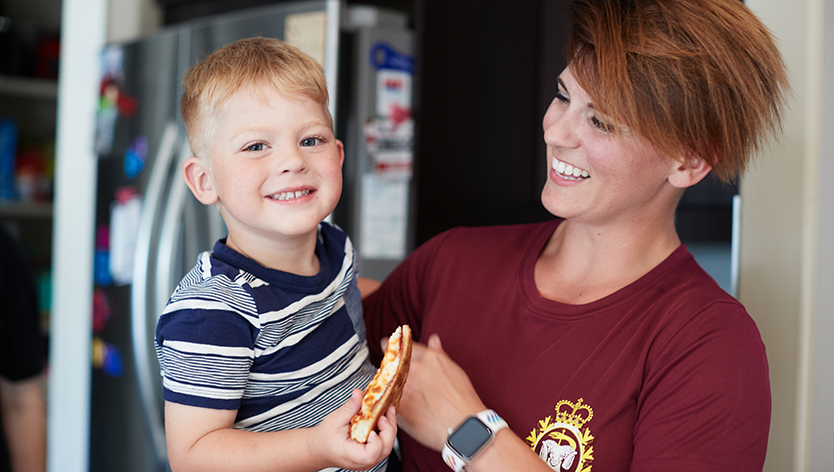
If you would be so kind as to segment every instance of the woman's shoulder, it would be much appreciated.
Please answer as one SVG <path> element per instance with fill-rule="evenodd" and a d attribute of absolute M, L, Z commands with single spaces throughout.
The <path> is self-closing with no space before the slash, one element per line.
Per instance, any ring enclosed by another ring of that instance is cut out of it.
<path fill-rule="evenodd" d="M 677 257 L 659 271 L 653 281 L 644 288 L 644 293 L 654 293 L 653 297 L 647 296 L 649 302 L 657 308 L 658 322 L 661 329 L 660 337 L 667 337 L 670 342 L 675 338 L 688 338 L 695 343 L 702 336 L 718 339 L 724 339 L 727 343 L 745 342 L 757 345 L 762 343 L 755 322 L 742 303 L 726 291 L 697 263 L 692 255 L 683 247 L 678 252 Z"/>
<path fill-rule="evenodd" d="M 734 309 L 744 310 L 743 305 L 723 288 L 716 281 L 697 261 L 694 256 L 685 245 L 682 245 L 657 268 L 657 284 L 668 285 L 669 291 L 673 294 L 677 294 L 682 302 L 709 301 L 713 303 L 725 304 Z"/>

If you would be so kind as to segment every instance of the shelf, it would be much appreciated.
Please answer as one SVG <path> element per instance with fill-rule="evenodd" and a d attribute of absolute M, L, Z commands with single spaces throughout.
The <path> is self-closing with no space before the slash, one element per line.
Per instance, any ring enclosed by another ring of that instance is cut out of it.
<path fill-rule="evenodd" d="M 9 203 L 0 203 L 0 218 L 20 218 L 43 219 L 52 219 L 53 207 L 52 203 L 35 203 L 11 202 Z"/>
<path fill-rule="evenodd" d="M 24 77 L 4 76 L 0 75 L 0 94 L 5 95 L 12 95 L 20 97 L 47 99 L 53 100 L 57 98 L 58 90 L 58 83 L 56 80 L 29 78 Z"/>

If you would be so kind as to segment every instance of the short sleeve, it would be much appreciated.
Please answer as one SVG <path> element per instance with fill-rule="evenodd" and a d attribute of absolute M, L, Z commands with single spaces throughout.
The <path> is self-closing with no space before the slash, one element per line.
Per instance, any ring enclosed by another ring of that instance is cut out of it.
<path fill-rule="evenodd" d="M 632 471 L 752 471 L 761 471 L 766 450 L 770 420 L 771 403 L 767 361 L 764 346 L 754 322 L 738 303 L 719 302 L 711 305 L 678 331 L 655 345 L 647 363 L 643 388 L 638 397 L 638 416 L 635 426 Z"/>
<path fill-rule="evenodd" d="M 235 305 L 221 301 L 180 294 L 168 305 L 157 326 L 156 343 L 157 354 L 162 372 L 164 400 L 185 405 L 217 409 L 239 409 L 255 354 L 254 345 L 258 328 L 251 318 L 241 315 Z"/>

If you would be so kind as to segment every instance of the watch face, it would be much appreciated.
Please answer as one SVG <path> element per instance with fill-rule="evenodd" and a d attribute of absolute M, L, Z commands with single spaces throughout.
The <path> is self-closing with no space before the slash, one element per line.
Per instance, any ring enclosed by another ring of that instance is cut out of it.
<path fill-rule="evenodd" d="M 449 445 L 462 456 L 465 458 L 470 458 L 480 450 L 492 437 L 492 431 L 476 417 L 469 417 L 449 436 L 448 441 Z"/>

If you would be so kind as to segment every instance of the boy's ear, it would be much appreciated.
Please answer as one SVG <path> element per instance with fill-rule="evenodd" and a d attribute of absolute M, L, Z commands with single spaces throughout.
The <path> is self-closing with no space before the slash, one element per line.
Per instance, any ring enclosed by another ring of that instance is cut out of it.
<path fill-rule="evenodd" d="M 197 157 L 191 157 L 183 163 L 182 170 L 184 179 L 187 185 L 197 200 L 206 205 L 212 205 L 219 199 L 205 162 Z"/>
<path fill-rule="evenodd" d="M 688 154 L 683 161 L 676 161 L 668 180 L 673 187 L 684 189 L 692 186 L 696 184 L 709 174 L 713 167 L 704 159 L 700 156 L 695 154 Z"/>

